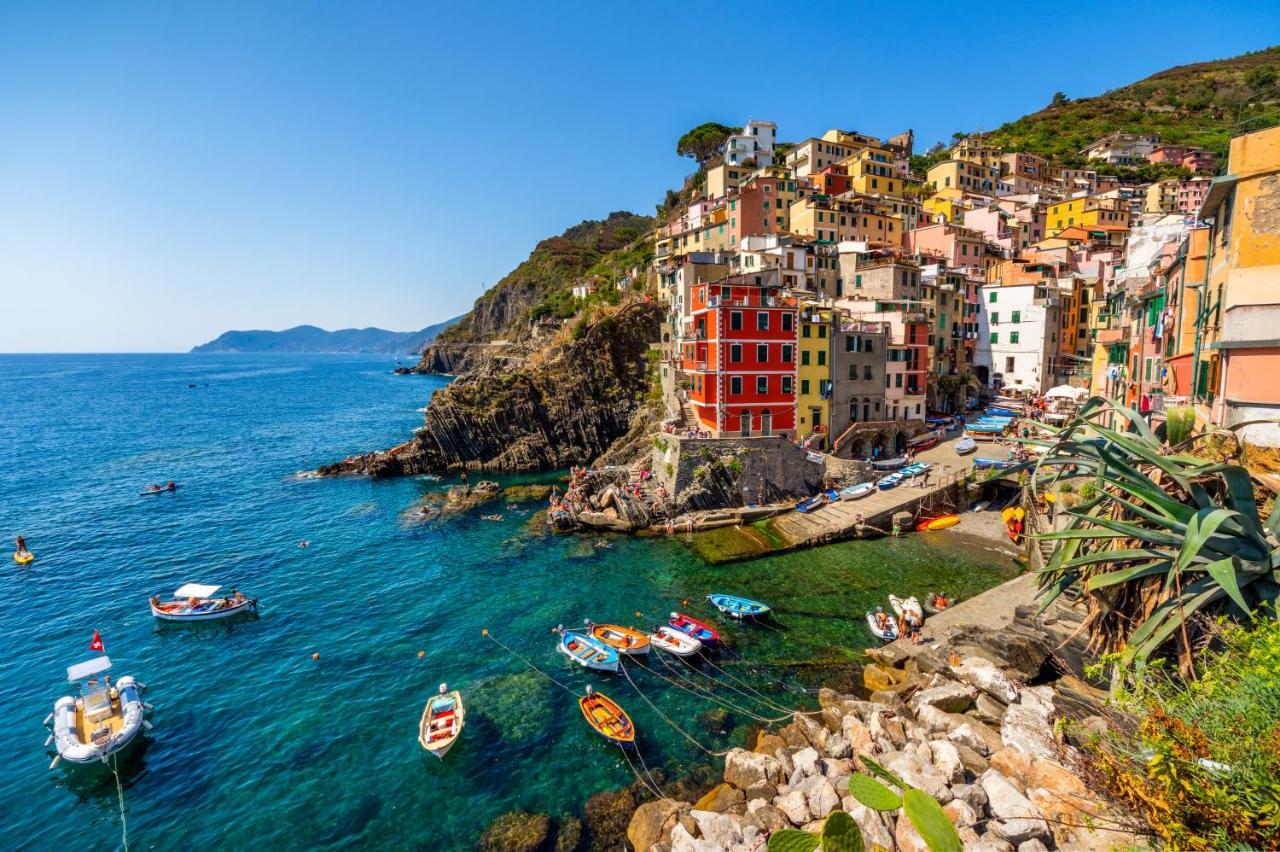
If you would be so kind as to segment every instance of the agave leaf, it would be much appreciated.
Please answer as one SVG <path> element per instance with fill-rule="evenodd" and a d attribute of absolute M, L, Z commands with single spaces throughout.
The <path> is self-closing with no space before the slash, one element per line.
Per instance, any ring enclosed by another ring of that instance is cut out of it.
<path fill-rule="evenodd" d="M 820 842 L 818 836 L 809 832 L 793 829 L 780 829 L 772 833 L 769 837 L 767 847 L 768 852 L 813 852 L 818 846 Z"/>
<path fill-rule="evenodd" d="M 902 806 L 901 797 L 883 784 L 868 775 L 854 774 L 848 778 L 848 792 L 859 802 L 869 808 L 879 811 L 895 811 Z"/>
<path fill-rule="evenodd" d="M 821 842 L 823 852 L 864 852 L 864 843 L 860 828 L 850 815 L 843 811 L 835 810 L 829 814 L 823 827 Z"/>
<path fill-rule="evenodd" d="M 1095 591 L 1102 588 L 1161 573 L 1168 571 L 1171 564 L 1170 559 L 1158 559 L 1128 567 L 1124 569 L 1090 577 L 1085 586 L 1088 591 Z"/>
<path fill-rule="evenodd" d="M 1053 581 L 1041 586 L 1037 596 L 1042 598 L 1039 608 L 1038 614 L 1042 613 L 1068 588 L 1078 582 L 1079 578 L 1077 574 L 1064 574 Z"/>
<path fill-rule="evenodd" d="M 903 794 L 904 811 L 912 824 L 925 842 L 931 852 L 962 852 L 963 847 L 955 827 L 942 808 L 934 798 L 921 790 L 908 789 Z"/>
<path fill-rule="evenodd" d="M 1234 514 L 1232 510 L 1224 509 L 1200 509 L 1188 525 L 1186 535 L 1180 552 L 1173 568 L 1174 572 L 1181 572 L 1191 565 L 1192 559 L 1201 552 L 1219 526 Z"/>
<path fill-rule="evenodd" d="M 1162 470 L 1183 488 L 1188 488 L 1191 474 L 1186 470 L 1185 466 L 1162 455 L 1158 449 L 1114 432 L 1101 426 L 1094 426 L 1098 432 L 1108 437 L 1111 441 L 1130 455 L 1135 456 L 1148 463 Z"/>
<path fill-rule="evenodd" d="M 1066 529 L 1036 534 L 1030 537 L 1037 540 L 1052 541 L 1061 541 L 1126 538 L 1128 534 L 1112 531 L 1102 531 L 1090 528 L 1079 528 L 1075 529 Z"/>
<path fill-rule="evenodd" d="M 1245 614 L 1249 614 L 1251 610 L 1242 593 L 1237 576 L 1241 570 L 1240 559 L 1233 557 L 1229 557 L 1212 562 L 1205 566 L 1205 570 L 1223 589 Z"/>
<path fill-rule="evenodd" d="M 1170 614 L 1178 611 L 1180 604 L 1185 608 L 1186 603 L 1197 595 L 1216 587 L 1216 581 L 1209 577 L 1203 577 L 1183 588 L 1182 598 L 1172 597 L 1163 602 L 1129 635 L 1130 652 L 1148 640 L 1168 618 Z"/>
<path fill-rule="evenodd" d="M 1226 590 L 1218 586 L 1193 596 L 1183 595 L 1181 599 L 1184 603 L 1180 610 L 1175 609 L 1176 617 L 1168 617 L 1158 629 L 1153 631 L 1135 650 L 1135 656 L 1144 660 L 1148 659 L 1153 652 L 1158 649 L 1181 624 L 1189 619 L 1198 609 L 1224 595 Z"/>
<path fill-rule="evenodd" d="M 1181 547 L 1184 541 L 1183 537 L 1099 516 L 1090 518 L 1093 523 L 1110 530 L 1123 533 L 1127 535 L 1152 544 L 1176 547 Z"/>
<path fill-rule="evenodd" d="M 1064 563 L 1063 568 L 1074 568 L 1092 564 L 1112 562 L 1118 563 L 1131 561 L 1144 558 L 1168 561 L 1171 555 L 1161 551 L 1143 548 L 1137 549 L 1099 550 L 1071 560 Z"/>

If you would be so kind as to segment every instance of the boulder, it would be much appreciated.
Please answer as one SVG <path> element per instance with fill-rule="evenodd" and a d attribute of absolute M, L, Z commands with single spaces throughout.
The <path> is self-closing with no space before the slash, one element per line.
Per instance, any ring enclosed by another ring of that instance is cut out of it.
<path fill-rule="evenodd" d="M 671 852 L 723 852 L 728 847 L 720 847 L 708 841 L 696 838 L 684 824 L 677 824 L 671 833 Z"/>
<path fill-rule="evenodd" d="M 724 781 L 740 789 L 746 790 L 771 784 L 775 786 L 784 781 L 782 765 L 776 757 L 747 751 L 740 749 L 733 749 L 725 757 Z"/>
<path fill-rule="evenodd" d="M 838 787 L 837 779 L 846 779 L 854 770 L 853 761 L 848 758 L 824 758 L 819 763 L 819 770 L 823 777 L 830 779 Z"/>
<path fill-rule="evenodd" d="M 753 750 L 758 753 L 770 755 L 775 755 L 778 749 L 784 748 L 788 745 L 780 736 L 763 730 L 761 730 L 757 736 L 756 744 Z"/>
<path fill-rule="evenodd" d="M 1039 706 L 1020 703 L 1009 706 L 1002 722 L 1000 734 L 1003 744 L 1026 754 L 1038 757 L 1051 758 L 1057 753 L 1056 745 L 1048 719 L 1048 714 Z"/>
<path fill-rule="evenodd" d="M 778 795 L 778 791 L 777 787 L 771 784 L 765 784 L 749 788 L 744 791 L 744 795 L 747 801 L 755 799 L 760 799 L 766 801 L 771 801 Z"/>
<path fill-rule="evenodd" d="M 1014 845 L 988 832 L 971 845 L 967 843 L 964 846 L 965 852 L 1014 852 L 1015 848 Z"/>
<path fill-rule="evenodd" d="M 964 766 L 956 746 L 950 742 L 938 740 L 930 743 L 931 761 L 933 765 L 946 779 L 949 784 L 963 780 Z"/>
<path fill-rule="evenodd" d="M 811 816 L 806 795 L 799 791 L 792 791 L 777 798 L 774 803 L 777 807 L 786 817 L 791 824 L 800 826 L 810 821 Z"/>
<path fill-rule="evenodd" d="M 973 784 L 957 784 L 952 787 L 952 792 L 956 799 L 962 800 L 980 814 L 984 811 L 988 803 L 987 795 L 980 785 Z"/>
<path fill-rule="evenodd" d="M 553 847 L 553 852 L 575 852 L 581 847 L 584 830 L 584 825 L 582 820 L 576 817 L 565 814 L 558 819 L 555 840 Z"/>
<path fill-rule="evenodd" d="M 842 709 L 838 707 L 828 707 L 822 709 L 821 713 L 819 718 L 826 729 L 830 732 L 837 733 L 841 730 L 844 713 Z"/>
<path fill-rule="evenodd" d="M 694 809 L 690 815 L 698 825 L 702 839 L 712 844 L 719 849 L 728 849 L 744 841 L 743 830 L 738 820 L 730 815 Z"/>
<path fill-rule="evenodd" d="M 900 715 L 906 712 L 906 706 L 897 691 L 891 690 L 878 690 L 871 692 L 869 699 L 870 703 L 885 707 Z"/>
<path fill-rule="evenodd" d="M 943 809 L 957 829 L 975 826 L 979 819 L 979 814 L 976 809 L 963 799 L 957 798 L 946 804 Z"/>
<path fill-rule="evenodd" d="M 721 783 L 699 799 L 694 806 L 694 810 L 716 813 L 725 813 L 734 808 L 741 808 L 745 806 L 746 797 L 743 791 L 727 783 Z"/>
<path fill-rule="evenodd" d="M 946 734 L 968 721 L 967 717 L 958 713 L 952 713 L 941 710 L 930 704 L 923 704 L 916 711 L 916 720 L 927 732 Z"/>
<path fill-rule="evenodd" d="M 814 747 L 808 747 L 794 753 L 791 758 L 794 768 L 788 783 L 793 786 L 801 779 L 818 773 L 817 763 L 820 758 L 819 752 Z"/>
<path fill-rule="evenodd" d="M 534 852 L 545 847 L 551 832 L 551 818 L 545 814 L 536 814 L 520 811 L 515 811 L 501 814 L 491 822 L 481 836 L 476 847 L 483 852 Z"/>
<path fill-rule="evenodd" d="M 818 778 L 819 783 L 814 786 L 809 792 L 807 798 L 809 809 L 815 819 L 824 819 L 840 802 L 840 798 L 830 781 L 825 778 Z"/>
<path fill-rule="evenodd" d="M 970 708 L 977 693 L 975 688 L 967 684 L 955 682 L 944 682 L 917 692 L 908 702 L 911 709 L 917 712 L 924 706 L 931 706 L 944 712 L 961 713 Z"/>
<path fill-rule="evenodd" d="M 825 753 L 831 758 L 836 759 L 841 759 L 848 758 L 852 752 L 850 740 L 840 733 L 835 733 L 828 736 L 824 744 Z"/>
<path fill-rule="evenodd" d="M 682 807 L 681 802 L 660 798 L 657 802 L 646 802 L 636 809 L 636 813 L 631 815 L 631 824 L 627 826 L 627 841 L 636 852 L 647 852 L 654 844 L 671 837 L 671 831 L 676 825 L 676 818 Z"/>
<path fill-rule="evenodd" d="M 973 713 L 979 720 L 992 724 L 998 725 L 1002 720 L 1007 705 L 984 693 L 980 693 L 976 698 Z"/>
<path fill-rule="evenodd" d="M 1033 838 L 1033 839 L 1020 843 L 1017 847 L 1017 852 L 1049 852 L 1048 848 L 1041 840 Z"/>
<path fill-rule="evenodd" d="M 990 660 L 1002 668 L 1014 679 L 1021 682 L 1031 680 L 1038 674 L 1054 650 L 1054 643 L 1039 628 L 1014 622 L 996 631 L 977 625 L 968 626 L 955 630 L 948 643 L 958 653 L 977 656 Z"/>
<path fill-rule="evenodd" d="M 909 751 L 903 751 L 886 755 L 882 762 L 885 767 L 899 776 L 910 785 L 924 791 L 943 804 L 953 798 L 946 777 L 917 754 Z"/>
<path fill-rule="evenodd" d="M 785 813 L 777 807 L 761 800 L 755 800 L 748 805 L 748 816 L 756 821 L 766 833 L 791 825 Z"/>
<path fill-rule="evenodd" d="M 955 743 L 966 745 L 982 755 L 986 756 L 1002 748 L 1004 744 L 1000 734 L 982 722 L 971 719 L 951 730 L 947 735 L 947 739 Z"/>
<path fill-rule="evenodd" d="M 874 737 L 869 727 L 855 716 L 850 714 L 843 717 L 842 737 L 848 743 L 851 754 L 870 753 L 873 749 Z"/>
<path fill-rule="evenodd" d="M 894 748 L 900 748 L 905 745 L 907 738 L 903 723 L 895 716 L 888 711 L 876 710 L 871 713 L 867 727 L 870 737 L 878 741 L 883 739 L 892 744 Z"/>
<path fill-rule="evenodd" d="M 878 846 L 890 851 L 894 848 L 893 829 L 893 817 L 866 807 L 852 797 L 846 797 L 842 803 L 842 809 L 850 815 L 861 831 L 866 849 L 873 850 Z"/>
<path fill-rule="evenodd" d="M 905 670 L 886 666 L 876 663 L 870 663 L 863 669 L 863 682 L 866 689 L 870 692 L 883 690 L 890 691 L 896 686 L 903 683 L 907 680 L 908 674 Z"/>
<path fill-rule="evenodd" d="M 624 843 L 629 825 L 638 804 L 637 798 L 630 787 L 615 791 L 604 791 L 594 794 L 587 799 L 583 811 L 588 833 L 598 846 L 611 846 Z"/>
<path fill-rule="evenodd" d="M 989 800 L 989 808 L 996 821 L 990 829 L 997 837 L 1015 844 L 1035 838 L 1050 837 L 1048 824 L 1043 818 L 1040 810 L 1003 775 L 994 769 L 990 769 L 978 780 Z"/>
<path fill-rule="evenodd" d="M 1007 704 L 1014 702 L 1018 696 L 1018 688 L 1008 676 L 991 661 L 975 656 L 968 656 L 961 659 L 959 664 L 951 666 L 951 673 L 961 681 Z"/>
<path fill-rule="evenodd" d="M 968 746 L 958 743 L 954 744 L 964 769 L 975 777 L 979 776 L 989 768 L 990 764 L 987 758 Z"/>
<path fill-rule="evenodd" d="M 990 761 L 991 767 L 1015 783 L 1018 788 L 1025 790 L 1027 786 L 1032 761 L 1032 757 L 1013 748 L 1002 748 L 993 753 Z"/>

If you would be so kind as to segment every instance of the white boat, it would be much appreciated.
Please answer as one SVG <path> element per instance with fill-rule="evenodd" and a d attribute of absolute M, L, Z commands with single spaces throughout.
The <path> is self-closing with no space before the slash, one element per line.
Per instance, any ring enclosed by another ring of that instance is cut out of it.
<path fill-rule="evenodd" d="M 150 729 L 150 724 L 144 717 L 144 711 L 151 707 L 142 700 L 141 693 L 145 686 L 128 675 L 113 683 L 106 673 L 112 666 L 110 659 L 104 655 L 67 668 L 68 681 L 79 685 L 79 695 L 59 698 L 45 723 L 53 728 L 45 747 L 53 743 L 57 752 L 50 765 L 51 770 L 62 760 L 77 764 L 106 763 L 109 757 L 127 747 L 143 728 Z"/>
<path fill-rule="evenodd" d="M 922 624 L 924 619 L 923 609 L 915 596 L 903 599 L 890 594 L 889 601 L 893 612 L 900 617 L 906 615 L 910 621 L 913 617 L 917 624 Z"/>
<path fill-rule="evenodd" d="M 678 656 L 687 656 L 695 654 L 702 649 L 702 643 L 697 639 L 673 628 L 663 625 L 650 635 L 651 645 Z"/>
<path fill-rule="evenodd" d="M 982 500 L 971 507 L 970 511 L 977 513 L 978 512 L 982 512 L 988 509 L 991 504 L 990 500 Z"/>
<path fill-rule="evenodd" d="M 459 690 L 448 691 L 447 684 L 441 683 L 437 694 L 427 702 L 420 721 L 419 734 L 419 743 L 427 751 L 442 759 L 457 741 L 465 723 L 465 709 Z"/>
<path fill-rule="evenodd" d="M 869 631 L 883 642 L 889 642 L 898 638 L 897 624 L 890 619 L 884 629 L 880 627 L 875 613 L 867 611 L 866 615 Z"/>
<path fill-rule="evenodd" d="M 215 620 L 251 611 L 257 612 L 257 599 L 248 597 L 235 590 L 230 595 L 219 598 L 212 597 L 221 586 L 187 583 L 174 591 L 174 600 L 162 601 L 155 595 L 148 600 L 153 616 L 162 620 L 178 622 L 191 622 Z"/>
<path fill-rule="evenodd" d="M 841 500 L 855 500 L 863 498 L 876 490 L 876 486 L 874 482 L 867 482 L 845 488 L 840 491 Z"/>

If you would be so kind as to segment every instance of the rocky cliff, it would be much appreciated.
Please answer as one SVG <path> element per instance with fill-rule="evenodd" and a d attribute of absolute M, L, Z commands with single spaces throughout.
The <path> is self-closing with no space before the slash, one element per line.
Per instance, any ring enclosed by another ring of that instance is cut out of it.
<path fill-rule="evenodd" d="M 537 319 L 570 317 L 577 309 L 570 295 L 574 285 L 592 280 L 611 284 L 634 267 L 646 265 L 650 245 L 644 237 L 655 224 L 652 218 L 620 210 L 601 220 L 586 220 L 566 230 L 563 234 L 540 241 L 529 257 L 474 302 L 473 309 L 443 333 L 425 350 L 414 372 L 460 374 L 484 363 L 490 342 L 499 338 L 514 342 L 526 341 Z"/>
<path fill-rule="evenodd" d="M 649 386 L 649 344 L 657 339 L 661 308 L 637 298 L 618 308 L 602 307 L 561 330 L 542 346 L 522 359 L 468 358 L 473 368 L 433 396 L 422 427 L 411 441 L 390 450 L 371 453 L 322 467 L 319 474 L 363 474 L 379 477 L 442 472 L 458 468 L 519 471 L 554 469 L 590 463 L 629 431 L 634 416 L 644 405 Z"/>

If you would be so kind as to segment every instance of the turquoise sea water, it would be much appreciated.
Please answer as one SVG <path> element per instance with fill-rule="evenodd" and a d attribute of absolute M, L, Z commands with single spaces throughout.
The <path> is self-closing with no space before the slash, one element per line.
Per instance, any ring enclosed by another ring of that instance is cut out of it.
<path fill-rule="evenodd" d="M 550 627 L 592 619 L 630 623 L 680 607 L 710 619 L 701 598 L 715 590 L 769 601 L 779 610 L 778 625 L 726 629 L 746 664 L 726 668 L 762 691 L 788 662 L 847 659 L 868 643 L 861 613 L 891 592 L 971 594 L 1009 575 L 996 555 L 943 549 L 941 537 L 851 543 L 735 565 L 707 567 L 678 540 L 615 538 L 605 550 L 582 538 L 548 535 L 534 514 L 542 505 L 497 503 L 458 519 L 425 525 L 406 520 L 404 510 L 443 484 L 426 477 L 385 482 L 297 477 L 295 473 L 355 452 L 399 443 L 422 421 L 418 410 L 444 379 L 391 376 L 392 359 L 374 357 L 175 355 L 171 356 L 0 356 L 0 527 L 6 555 L 20 531 L 39 560 L 20 570 L 5 558 L 0 579 L 0 809 L 10 842 L 31 849 L 119 848 L 122 839 L 116 785 L 110 774 L 48 767 L 41 721 L 63 693 L 65 666 L 88 658 L 91 632 L 100 629 L 117 676 L 131 674 L 148 684 L 154 729 L 121 765 L 130 847 L 468 848 L 495 814 L 518 808 L 555 814 L 579 812 L 587 795 L 634 781 L 626 761 L 587 730 L 572 697 L 530 672 L 480 634 L 484 627 L 575 691 L 590 682 L 629 708 L 647 764 L 677 773 L 704 759 L 618 676 L 585 675 L 555 653 Z M 148 614 L 147 595 L 169 593 L 187 580 L 235 586 L 261 599 L 260 618 L 182 628 L 158 623 Z M 638 670 L 635 683 L 660 710 L 712 749 L 740 743 L 751 717 L 735 710 L 726 733 L 712 734 L 702 715 L 714 705 Z M 441 680 L 463 690 L 469 706 L 468 729 L 443 764 L 417 747 L 416 731 L 423 704 Z M 175 495 L 139 496 L 143 484 L 174 479 L 182 485 Z M 770 698 L 791 707 L 807 700 L 802 691 L 773 689 Z M 789 683 L 815 683 L 820 673 L 792 669 Z M 748 703 L 723 685 L 711 689 L 736 705 Z M 479 518 L 501 511 L 501 523 Z M 778 715 L 754 703 L 756 715 Z"/>

